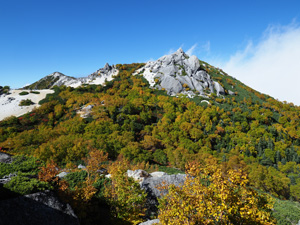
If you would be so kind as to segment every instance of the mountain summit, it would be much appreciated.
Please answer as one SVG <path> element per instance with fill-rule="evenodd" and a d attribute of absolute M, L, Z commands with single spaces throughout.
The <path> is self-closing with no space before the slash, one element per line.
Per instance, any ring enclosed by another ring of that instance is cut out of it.
<path fill-rule="evenodd" d="M 155 61 L 148 62 L 139 72 L 143 72 L 143 76 L 147 79 L 150 84 L 150 86 L 159 89 L 165 89 L 169 95 L 175 95 L 179 93 L 183 93 L 193 97 L 196 93 L 201 96 L 205 96 L 208 94 L 215 93 L 219 96 L 225 94 L 223 87 L 216 81 L 214 81 L 206 71 L 201 66 L 199 59 L 195 56 L 188 56 L 180 47 L 177 51 L 172 54 L 164 56 Z"/>

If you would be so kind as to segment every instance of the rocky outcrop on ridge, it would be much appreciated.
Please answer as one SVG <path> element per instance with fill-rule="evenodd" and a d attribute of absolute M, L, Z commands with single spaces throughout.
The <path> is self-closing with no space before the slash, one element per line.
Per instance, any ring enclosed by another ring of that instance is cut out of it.
<path fill-rule="evenodd" d="M 24 87 L 24 89 L 47 89 L 51 88 L 55 86 L 61 86 L 63 85 L 73 87 L 75 88 L 80 86 L 84 84 L 104 84 L 106 80 L 109 81 L 113 79 L 113 76 L 117 75 L 119 71 L 117 70 L 115 66 L 111 66 L 107 63 L 104 67 L 91 74 L 87 77 L 77 78 L 67 76 L 59 72 L 55 72 L 49 75 L 30 85 Z"/>
<path fill-rule="evenodd" d="M 201 69 L 200 60 L 195 56 L 189 56 L 183 52 L 183 51 L 180 47 L 175 53 L 168 55 L 162 57 L 155 61 L 151 61 L 147 63 L 144 67 L 137 71 L 137 73 L 143 73 L 143 75 L 149 82 L 151 87 L 156 88 L 160 90 L 165 89 L 169 95 L 175 95 L 181 93 L 189 95 L 189 97 L 195 96 L 195 92 L 201 96 L 205 96 L 211 93 L 216 93 L 218 96 L 226 94 L 223 88 L 218 82 L 212 80 L 209 74 L 205 70 Z"/>
<path fill-rule="evenodd" d="M 24 225 L 38 225 L 42 224 L 51 225 L 80 225 L 77 217 L 69 204 L 62 203 L 53 192 L 49 191 L 44 192 L 40 192 L 11 199 L 8 199 L 0 201 L 0 224 L 11 225 L 21 224 Z"/>

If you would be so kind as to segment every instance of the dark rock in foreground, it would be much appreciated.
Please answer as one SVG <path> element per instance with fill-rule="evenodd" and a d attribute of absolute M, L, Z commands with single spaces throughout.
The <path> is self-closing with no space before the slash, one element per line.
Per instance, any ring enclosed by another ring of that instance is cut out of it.
<path fill-rule="evenodd" d="M 49 191 L 44 191 L 46 192 L 41 192 L 10 199 L 0 201 L 0 225 L 61 225 L 80 225 L 77 217 L 74 213 L 70 205 L 63 203 L 57 198 L 53 192 Z"/>

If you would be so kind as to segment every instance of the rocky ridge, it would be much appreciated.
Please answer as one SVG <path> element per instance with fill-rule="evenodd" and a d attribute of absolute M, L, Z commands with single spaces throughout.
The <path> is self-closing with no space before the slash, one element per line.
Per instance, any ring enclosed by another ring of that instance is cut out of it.
<path fill-rule="evenodd" d="M 49 75 L 30 85 L 24 87 L 24 89 L 47 89 L 51 88 L 55 86 L 61 86 L 63 85 L 73 87 L 75 88 L 80 86 L 84 84 L 104 84 L 105 80 L 109 81 L 113 79 L 113 76 L 117 75 L 118 71 L 115 66 L 111 66 L 107 64 L 102 68 L 100 69 L 86 77 L 79 78 L 75 78 L 70 76 L 67 76 L 59 72 L 55 72 Z"/>
<path fill-rule="evenodd" d="M 155 88 L 160 90 L 165 89 L 169 95 L 176 95 L 180 93 L 188 95 L 190 97 L 197 95 L 203 96 L 207 96 L 212 93 L 219 95 L 224 95 L 225 93 L 224 89 L 218 82 L 213 80 L 210 76 L 201 66 L 199 59 L 195 56 L 188 56 L 180 47 L 175 53 L 168 55 L 162 57 L 155 61 L 150 61 L 143 67 L 136 72 L 142 74 L 149 82 L 151 87 Z"/>
<path fill-rule="evenodd" d="M 150 85 L 150 87 L 160 90 L 166 90 L 168 94 L 174 96 L 180 94 L 184 94 L 191 98 L 198 95 L 204 97 L 209 97 L 210 94 L 214 93 L 218 96 L 225 95 L 225 91 L 222 85 L 218 82 L 212 79 L 210 75 L 206 72 L 205 67 L 201 64 L 199 59 L 195 56 L 189 56 L 181 48 L 172 54 L 163 56 L 157 60 L 148 62 L 145 66 L 137 70 L 134 74 L 138 74 L 143 75 Z M 64 85 L 76 88 L 84 84 L 104 84 L 106 80 L 109 81 L 113 80 L 113 76 L 117 75 L 119 71 L 115 65 L 111 66 L 107 63 L 104 67 L 86 77 L 78 78 L 67 76 L 59 72 L 55 72 L 24 88 L 27 89 L 47 89 L 56 86 L 60 86 Z"/>

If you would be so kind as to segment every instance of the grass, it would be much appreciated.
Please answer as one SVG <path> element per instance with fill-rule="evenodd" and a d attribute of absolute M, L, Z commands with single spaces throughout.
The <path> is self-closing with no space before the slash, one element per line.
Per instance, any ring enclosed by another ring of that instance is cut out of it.
<path fill-rule="evenodd" d="M 164 172 L 170 175 L 175 174 L 184 174 L 184 172 L 178 169 L 165 166 L 159 166 L 159 171 Z"/>

